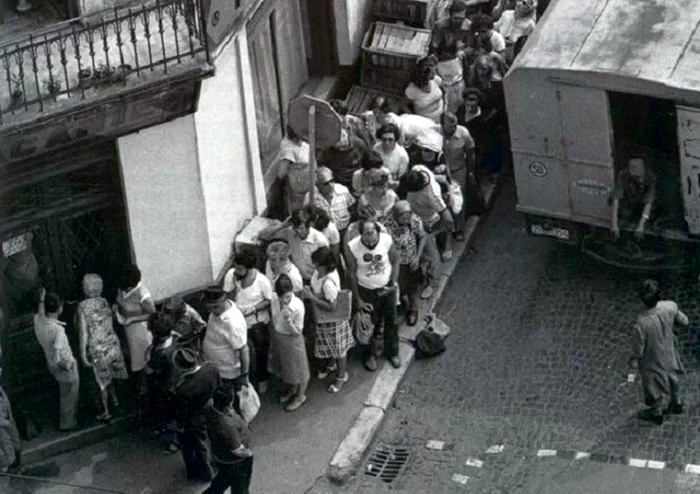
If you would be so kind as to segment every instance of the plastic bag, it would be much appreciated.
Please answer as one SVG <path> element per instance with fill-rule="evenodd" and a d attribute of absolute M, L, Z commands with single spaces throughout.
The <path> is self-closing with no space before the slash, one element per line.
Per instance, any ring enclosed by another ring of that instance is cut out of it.
<path fill-rule="evenodd" d="M 363 310 L 358 310 L 352 321 L 352 327 L 353 333 L 357 341 L 361 345 L 365 345 L 369 344 L 371 338 L 374 330 L 374 325 L 371 318 L 371 314 Z"/>
<path fill-rule="evenodd" d="M 246 422 L 249 423 L 253 420 L 258 413 L 261 405 L 259 397 L 255 390 L 251 384 L 245 384 L 238 393 L 241 415 Z"/>
<path fill-rule="evenodd" d="M 447 201 L 449 205 L 451 211 L 454 215 L 458 215 L 462 210 L 464 202 L 463 194 L 460 185 L 455 180 L 451 180 L 448 186 L 447 197 Z"/>

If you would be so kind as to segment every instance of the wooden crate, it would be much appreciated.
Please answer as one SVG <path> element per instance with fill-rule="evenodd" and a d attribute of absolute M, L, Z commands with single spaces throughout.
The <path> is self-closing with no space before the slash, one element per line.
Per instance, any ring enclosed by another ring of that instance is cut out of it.
<path fill-rule="evenodd" d="M 370 110 L 370 106 L 373 99 L 377 96 L 385 96 L 390 104 L 395 107 L 400 103 L 400 97 L 386 92 L 367 88 L 355 85 L 350 90 L 345 100 L 349 113 L 359 116 L 363 113 Z"/>
<path fill-rule="evenodd" d="M 434 0 L 373 0 L 373 15 L 375 20 L 387 22 L 402 22 L 409 26 L 420 28 L 426 28 L 430 7 Z"/>
<path fill-rule="evenodd" d="M 427 30 L 396 24 L 392 24 L 381 22 L 375 22 L 370 27 L 365 36 L 362 48 L 363 54 L 361 72 L 361 86 L 402 94 L 409 81 L 418 59 L 428 54 L 431 32 Z"/>

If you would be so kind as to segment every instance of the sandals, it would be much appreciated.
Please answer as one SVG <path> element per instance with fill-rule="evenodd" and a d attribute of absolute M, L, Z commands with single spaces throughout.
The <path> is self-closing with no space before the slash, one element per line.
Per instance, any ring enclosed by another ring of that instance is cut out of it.
<path fill-rule="evenodd" d="M 330 366 L 323 370 L 318 371 L 317 374 L 318 379 L 324 379 L 332 372 L 336 371 L 337 369 L 337 365 L 334 361 Z"/>
<path fill-rule="evenodd" d="M 291 399 L 295 396 L 295 393 L 294 392 L 290 392 L 290 393 L 285 394 L 280 397 L 280 403 L 283 404 Z"/>
<path fill-rule="evenodd" d="M 344 378 L 338 377 L 337 377 L 334 383 L 329 386 L 328 391 L 329 392 L 334 394 L 339 392 L 342 388 L 345 383 L 349 380 L 349 375 L 346 371 Z"/>
<path fill-rule="evenodd" d="M 106 413 L 107 414 L 102 414 L 97 416 L 96 419 L 98 422 L 106 424 L 110 424 L 112 418 L 110 414 Z"/>

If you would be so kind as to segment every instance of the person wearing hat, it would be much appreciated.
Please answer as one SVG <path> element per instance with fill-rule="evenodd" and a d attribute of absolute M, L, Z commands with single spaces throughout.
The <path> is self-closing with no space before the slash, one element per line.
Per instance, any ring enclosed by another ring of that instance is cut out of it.
<path fill-rule="evenodd" d="M 237 413 L 232 405 L 235 397 L 228 388 L 222 387 L 216 390 L 213 395 L 212 404 L 207 413 L 207 427 L 211 445 L 211 456 L 217 472 L 210 485 L 202 494 L 223 494 L 229 487 L 231 494 L 248 494 L 253 466 L 253 454 L 250 448 L 250 431 L 244 419 Z"/>
<path fill-rule="evenodd" d="M 319 167 L 316 172 L 316 193 L 314 199 L 314 206 L 324 209 L 329 215 L 336 226 L 339 232 L 344 232 L 352 220 L 352 210 L 356 200 L 347 187 L 335 182 L 332 170 L 326 167 Z M 306 195 L 305 204 L 308 205 L 311 203 L 310 193 Z"/>
<path fill-rule="evenodd" d="M 290 258 L 291 252 L 289 245 L 285 240 L 275 240 L 268 245 L 266 250 L 267 260 L 265 266 L 265 274 L 272 284 L 274 285 L 279 277 L 283 274 L 289 277 L 293 285 L 293 290 L 295 294 L 299 294 L 302 290 L 303 286 L 303 280 L 298 268 L 292 262 Z"/>
<path fill-rule="evenodd" d="M 206 323 L 195 309 L 185 302 L 181 296 L 173 296 L 166 300 L 163 306 L 163 313 L 168 317 L 170 326 L 177 337 L 179 346 L 186 346 L 200 353 L 202 341 L 206 327 Z"/>
<path fill-rule="evenodd" d="M 188 479 L 211 480 L 212 472 L 208 457 L 207 406 L 214 392 L 222 384 L 217 366 L 210 362 L 201 363 L 193 350 L 186 348 L 175 350 L 173 357 L 173 365 L 175 370 L 180 376 L 174 388 L 176 408 L 176 420 L 178 428 L 178 435 Z"/>
<path fill-rule="evenodd" d="M 227 298 L 227 294 L 221 288 L 215 287 L 205 290 L 203 298 L 204 305 L 209 312 L 206 333 L 203 342 L 203 357 L 217 366 L 223 384 L 230 387 L 237 393 L 248 381 L 249 370 L 255 366 L 251 359 L 255 356 L 255 352 L 249 348 L 246 319 L 235 303 Z"/>

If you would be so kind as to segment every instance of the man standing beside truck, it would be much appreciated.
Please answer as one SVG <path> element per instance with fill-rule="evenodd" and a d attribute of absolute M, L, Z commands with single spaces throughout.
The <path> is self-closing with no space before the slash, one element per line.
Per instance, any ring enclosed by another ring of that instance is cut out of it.
<path fill-rule="evenodd" d="M 619 239 L 620 233 L 619 224 L 620 214 L 624 220 L 634 221 L 638 218 L 637 226 L 635 230 L 635 238 L 640 239 L 644 236 L 645 226 L 651 215 L 655 200 L 656 177 L 642 158 L 634 157 L 628 161 L 628 166 L 619 172 L 616 179 L 614 189 L 609 199 L 611 207 L 611 232 L 615 239 Z M 624 207 L 621 214 L 620 210 L 620 205 Z"/>

